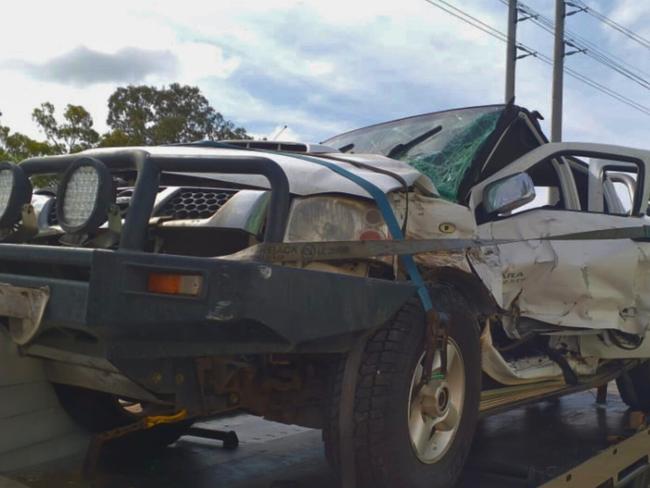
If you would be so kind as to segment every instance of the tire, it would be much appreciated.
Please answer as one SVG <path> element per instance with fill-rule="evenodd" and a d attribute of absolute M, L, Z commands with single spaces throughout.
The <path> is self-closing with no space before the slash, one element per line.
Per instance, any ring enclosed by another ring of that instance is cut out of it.
<path fill-rule="evenodd" d="M 432 488 L 453 486 L 457 481 L 470 449 L 478 417 L 481 387 L 481 368 L 478 323 L 468 304 L 451 288 L 440 286 L 430 290 L 435 309 L 448 315 L 450 320 L 449 347 L 455 347 L 464 370 L 464 384 L 448 391 L 462 391 L 464 398 L 458 410 L 456 428 L 438 454 L 424 450 L 417 452 L 412 441 L 412 420 L 419 418 L 413 412 L 412 396 L 414 379 L 424 354 L 425 315 L 420 302 L 415 299 L 406 303 L 389 323 L 377 330 L 367 341 L 358 372 L 353 414 L 355 456 L 357 483 L 358 488 Z M 339 471 L 339 406 L 345 359 L 333 365 L 330 395 L 331 402 L 323 434 L 326 457 L 335 471 Z M 451 385 L 454 372 L 451 365 L 447 379 Z M 433 431 L 435 436 L 453 430 L 446 426 L 441 432 Z"/>
<path fill-rule="evenodd" d="M 54 384 L 55 390 L 62 406 L 76 423 L 89 432 L 94 434 L 125 426 L 137 421 L 139 417 L 126 411 L 119 405 L 118 398 L 111 394 L 63 384 Z M 149 429 L 135 432 L 113 440 L 107 446 L 123 452 L 145 450 L 150 452 L 160 450 L 173 443 L 186 433 L 191 426 L 192 421 L 182 421 L 169 424 L 161 424 Z"/>
<path fill-rule="evenodd" d="M 650 411 L 650 361 L 645 361 L 627 372 L 618 377 L 616 381 L 619 392 L 623 401 L 632 409 L 637 410 Z"/>

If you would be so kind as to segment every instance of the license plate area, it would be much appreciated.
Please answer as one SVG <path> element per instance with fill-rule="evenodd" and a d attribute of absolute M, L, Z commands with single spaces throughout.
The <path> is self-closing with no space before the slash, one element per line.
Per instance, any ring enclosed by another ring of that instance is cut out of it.
<path fill-rule="evenodd" d="M 24 345 L 34 338 L 40 329 L 45 309 L 50 297 L 50 291 L 48 287 L 36 288 L 31 288 L 16 286 L 4 283 L 0 283 L 0 317 L 8 317 L 10 335 L 15 342 L 20 345 Z"/>

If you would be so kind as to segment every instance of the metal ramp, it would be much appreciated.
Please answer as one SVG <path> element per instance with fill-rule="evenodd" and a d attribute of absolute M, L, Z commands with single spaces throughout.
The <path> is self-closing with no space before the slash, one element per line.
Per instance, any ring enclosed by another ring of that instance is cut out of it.
<path fill-rule="evenodd" d="M 41 362 L 36 359 L 21 357 L 8 335 L 5 328 L 0 327 L 0 473 L 5 473 L 82 454 L 88 445 L 89 437 L 73 423 L 60 406 L 53 389 L 46 379 Z"/>

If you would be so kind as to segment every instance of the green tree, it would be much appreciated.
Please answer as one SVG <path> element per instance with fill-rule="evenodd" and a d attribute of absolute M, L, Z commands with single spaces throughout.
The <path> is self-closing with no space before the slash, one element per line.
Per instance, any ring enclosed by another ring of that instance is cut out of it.
<path fill-rule="evenodd" d="M 37 141 L 19 132 L 12 132 L 8 126 L 4 126 L 0 124 L 0 160 L 18 162 L 31 157 L 50 155 L 55 153 L 55 149 L 47 142 Z M 3 114 L 0 111 L 0 116 Z"/>
<path fill-rule="evenodd" d="M 95 146 L 99 140 L 99 135 L 93 128 L 94 123 L 91 115 L 83 106 L 68 104 L 63 114 L 63 123 L 56 121 L 54 106 L 48 101 L 33 110 L 32 117 L 46 137 L 47 140 L 57 153 L 73 153 Z"/>
<path fill-rule="evenodd" d="M 8 161 L 18 163 L 28 158 L 56 154 L 57 150 L 45 141 L 38 141 L 18 132 L 14 132 L 7 126 L 0 124 L 0 161 Z M 48 176 L 37 176 L 32 178 L 32 183 L 37 187 L 42 188 L 51 185 L 55 179 Z"/>
<path fill-rule="evenodd" d="M 168 87 L 158 88 L 147 85 L 120 87 L 108 99 L 109 114 L 106 122 L 112 130 L 103 136 L 99 146 L 134 145 L 151 145 L 189 142 L 206 139 L 212 140 L 228 138 L 249 138 L 244 128 L 235 126 L 233 122 L 227 120 L 213 108 L 198 87 L 174 83 Z"/>

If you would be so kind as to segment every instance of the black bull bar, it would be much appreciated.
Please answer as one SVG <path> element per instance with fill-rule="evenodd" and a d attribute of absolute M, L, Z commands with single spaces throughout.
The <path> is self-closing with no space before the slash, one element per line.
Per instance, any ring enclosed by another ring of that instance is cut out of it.
<path fill-rule="evenodd" d="M 290 198 L 288 181 L 280 166 L 269 158 L 242 156 L 154 156 L 142 150 L 120 150 L 90 155 L 100 160 L 113 172 L 137 170 L 136 184 L 117 250 L 0 243 L 0 283 L 26 287 L 48 287 L 50 296 L 40 327 L 42 336 L 49 329 L 64 328 L 83 332 L 100 340 L 109 357 L 181 357 L 223 354 L 279 352 L 329 352 L 346 350 L 350 340 L 342 340 L 384 323 L 417 291 L 409 281 L 399 283 L 275 265 L 263 259 L 232 259 L 153 254 L 144 251 L 149 223 L 162 171 L 262 174 L 270 181 L 271 193 L 264 239 L 265 244 L 281 243 L 287 220 Z M 203 287 L 199 296 L 176 296 L 153 293 L 146 288 L 149 273 L 184 273 L 202 276 Z M 83 154 L 28 159 L 20 165 L 27 175 L 61 173 Z"/>
<path fill-rule="evenodd" d="M 341 336 L 359 333 L 382 324 L 416 293 L 416 286 L 409 282 L 394 282 L 274 265 L 279 262 L 304 264 L 310 262 L 415 254 L 440 251 L 464 252 L 471 248 L 511 243 L 516 241 L 455 239 L 349 242 L 282 243 L 290 199 L 287 178 L 279 165 L 269 158 L 242 156 L 153 156 L 142 150 L 120 150 L 91 154 L 115 172 L 133 170 L 138 172 L 134 192 L 118 249 L 114 251 L 21 244 L 0 244 L 0 282 L 29 287 L 50 287 L 51 297 L 43 318 L 43 328 L 54 327 L 80 328 L 93 335 L 110 339 L 112 354 L 162 357 L 264 352 L 345 350 L 351 341 L 340 341 Z M 264 243 L 244 250 L 228 258 L 203 258 L 143 253 L 149 221 L 162 171 L 262 174 L 270 181 L 271 193 Z M 186 272 L 203 276 L 204 291 L 198 298 L 154 294 L 146 290 L 146 278 L 150 272 Z M 613 229 L 543 237 L 534 240 L 649 239 L 650 231 L 645 225 L 633 228 Z M 28 175 L 63 172 L 80 155 L 28 159 L 21 165 Z M 82 268 L 89 279 L 64 279 L 39 272 L 49 266 Z M 22 265 L 31 272 L 22 273 Z"/>
<path fill-rule="evenodd" d="M 126 250 L 143 250 L 149 221 L 158 191 L 161 172 L 170 171 L 198 173 L 255 174 L 265 176 L 270 183 L 271 195 L 268 211 L 266 230 L 264 238 L 265 242 L 282 242 L 289 209 L 290 197 L 288 180 L 281 167 L 271 159 L 257 156 L 219 156 L 153 155 L 141 149 L 123 150 L 87 154 L 77 154 L 29 159 L 22 162 L 21 167 L 28 176 L 43 174 L 62 173 L 75 161 L 81 158 L 90 157 L 101 160 L 112 172 L 127 171 L 137 171 L 137 178 L 128 213 L 121 236 L 119 248 Z"/>

